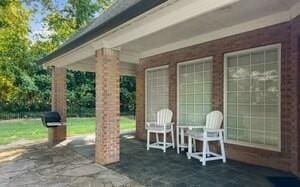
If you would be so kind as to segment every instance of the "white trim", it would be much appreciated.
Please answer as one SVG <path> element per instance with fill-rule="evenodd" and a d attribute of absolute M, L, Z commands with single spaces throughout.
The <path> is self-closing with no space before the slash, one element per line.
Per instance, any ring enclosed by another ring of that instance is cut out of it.
<path fill-rule="evenodd" d="M 140 56 L 143 58 L 159 54 L 166 52 L 172 51 L 183 48 L 195 45 L 198 45 L 207 42 L 239 34 L 251 31 L 270 26 L 281 23 L 286 22 L 290 20 L 290 15 L 289 11 L 285 11 L 264 17 L 239 24 L 229 27 L 203 34 L 194 37 L 168 44 L 165 45 L 158 48 L 153 49 L 142 52 Z"/>
<path fill-rule="evenodd" d="M 148 99 L 147 99 L 148 97 L 147 92 L 148 94 L 147 83 L 148 81 L 147 76 L 148 78 L 147 73 L 150 71 L 162 69 L 168 69 L 169 67 L 169 65 L 161 65 L 163 66 L 159 66 L 145 69 L 144 78 L 145 84 L 144 91 L 145 89 L 145 94 L 144 98 L 145 96 L 144 110 L 145 114 L 144 115 L 145 119 L 145 123 L 148 122 L 147 119 L 147 109 Z M 168 86 L 169 88 L 169 85 Z"/>
<path fill-rule="evenodd" d="M 282 140 L 281 133 L 281 65 L 282 61 L 281 56 L 281 44 L 273 44 L 275 45 L 270 45 L 243 50 L 227 53 L 224 54 L 224 66 L 223 70 L 224 74 L 223 89 L 223 101 L 224 121 L 224 127 L 225 135 L 224 139 L 225 143 L 232 144 L 256 148 L 261 149 L 274 151 L 279 152 L 281 152 L 281 138 Z M 227 60 L 229 56 L 248 54 L 253 52 L 262 51 L 268 50 L 269 49 L 277 49 L 278 51 L 278 85 L 279 93 L 278 100 L 279 128 L 279 140 L 278 147 L 276 148 L 266 145 L 262 145 L 243 142 L 242 142 L 238 140 L 228 140 L 227 137 Z"/>
<path fill-rule="evenodd" d="M 188 64 L 190 64 L 195 63 L 200 62 L 198 63 L 210 60 L 213 60 L 213 56 L 209 56 L 209 57 L 198 58 L 196 59 L 185 61 L 177 63 L 177 68 L 180 66 Z"/>
<path fill-rule="evenodd" d="M 210 57 L 205 57 L 192 60 L 185 61 L 178 63 L 177 64 L 177 68 L 176 66 L 177 70 L 176 69 L 177 73 L 177 78 L 176 82 L 177 86 L 176 91 L 177 89 L 176 94 L 176 103 L 177 101 L 176 106 L 177 106 L 176 111 L 177 112 L 176 119 L 177 123 L 179 123 L 179 90 L 180 92 L 179 87 L 179 79 L 180 75 L 179 74 L 179 70 L 180 66 L 181 66 L 185 65 L 199 62 L 200 63 L 210 60 L 212 61 L 212 65 L 213 63 L 213 56 L 208 56 Z M 212 94 L 213 96 L 213 92 L 212 90 Z M 213 69 L 212 70 L 213 72 Z"/>
<path fill-rule="evenodd" d="M 143 24 L 133 24 L 121 31 L 121 33 L 111 35 L 107 40 L 113 48 L 114 47 L 119 46 L 126 43 L 136 40 L 143 37 L 159 31 L 190 19 L 221 8 L 231 5 L 240 1 L 241 0 L 200 0 L 202 1 L 196 0 L 181 0 L 175 2 L 172 6 L 167 7 L 160 13 L 156 15 L 150 15 L 143 20 Z"/>
<path fill-rule="evenodd" d="M 148 68 L 145 69 L 146 72 L 149 71 L 155 70 L 168 68 L 170 66 L 168 65 L 163 65 L 159 66 Z"/>
<path fill-rule="evenodd" d="M 239 0 L 200 0 L 168 0 L 168 1 L 128 21 L 106 33 L 71 50 L 47 62 L 44 66 L 57 65 L 63 62 L 64 66 L 68 64 L 73 63 L 74 59 L 72 57 L 73 53 L 80 49 L 82 50 L 88 48 L 93 49 L 91 53 L 93 55 L 95 50 L 103 47 L 110 48 L 117 48 L 124 44 L 153 33 L 162 30 L 167 27 L 174 25 L 189 19 L 209 12 L 238 2 Z M 68 54 L 71 60 L 64 60 L 60 58 L 64 57 L 68 58 Z"/>
<path fill-rule="evenodd" d="M 145 23 L 155 32 L 166 28 L 166 23 L 170 26 L 184 21 L 193 17 L 201 15 L 208 11 L 212 11 L 225 6 L 236 3 L 236 0 L 216 1 L 205 1 L 205 2 L 194 0 L 170 0 L 162 4 L 131 20 L 94 39 L 75 48 L 47 62 L 44 66 L 49 66 L 53 65 L 58 66 L 63 66 L 77 62 L 84 58 L 94 55 L 95 50 L 104 47 L 120 50 L 120 46 L 127 42 L 129 42 L 147 35 L 146 33 L 151 34 L 144 25 Z M 277 24 L 286 22 L 291 20 L 300 14 L 300 1 L 292 6 L 289 10 L 280 12 L 275 14 L 253 20 L 218 30 L 196 36 L 185 40 L 177 41 L 176 42 L 167 44 L 158 48 L 145 51 L 139 54 L 133 56 L 137 58 L 143 58 L 170 51 L 218 39 L 258 29 Z M 172 23 L 165 21 L 170 19 L 169 14 L 175 15 L 181 19 L 174 22 L 175 19 L 172 17 Z M 140 31 L 139 36 L 135 36 L 132 32 L 137 32 L 138 29 Z M 196 8 L 200 6 L 202 10 Z M 170 12 L 170 10 L 175 10 L 174 12 Z M 135 58 L 133 62 L 137 62 Z M 188 10 L 192 11 L 193 15 Z"/>

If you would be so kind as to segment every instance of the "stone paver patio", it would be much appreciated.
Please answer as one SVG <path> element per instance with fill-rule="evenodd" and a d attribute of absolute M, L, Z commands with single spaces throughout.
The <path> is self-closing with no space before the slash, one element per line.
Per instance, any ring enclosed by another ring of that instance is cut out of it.
<path fill-rule="evenodd" d="M 62 186 L 79 187 L 96 187 L 101 186 L 105 187 L 116 186 L 141 186 L 127 177 L 100 165 L 94 163 L 93 160 L 90 160 L 73 151 L 70 147 L 64 145 L 54 148 L 48 148 L 47 144 L 43 144 L 30 145 L 4 151 L 0 151 L 0 187 L 39 186 L 53 186 L 57 187 Z"/>
<path fill-rule="evenodd" d="M 132 179 L 143 185 L 156 187 L 159 186 L 176 186 L 180 187 L 191 186 L 208 186 L 212 187 L 219 186 L 226 186 L 230 187 L 241 186 L 257 187 L 280 186 L 300 186 L 300 183 L 297 177 L 288 173 L 268 168 L 251 165 L 231 160 L 228 160 L 226 164 L 224 164 L 220 161 L 207 162 L 207 166 L 203 167 L 199 161 L 194 159 L 188 160 L 183 152 L 179 155 L 174 151 L 176 150 L 168 149 L 166 154 L 159 150 L 151 149 L 147 152 L 145 142 L 134 139 L 125 139 L 124 136 L 121 140 L 121 161 L 118 163 L 107 166 L 107 167 Z M 73 149 L 79 153 L 92 160 L 94 157 L 94 146 L 93 142 L 82 144 L 84 142 L 90 140 L 81 140 L 83 139 L 72 142 Z"/>
<path fill-rule="evenodd" d="M 176 186 L 180 187 L 189 186 L 258 186 L 300 186 L 299 179 L 291 174 L 268 168 L 250 165 L 230 160 L 225 164 L 219 161 L 209 162 L 205 168 L 196 159 L 187 160 L 185 154 L 176 154 L 175 150 L 169 149 L 166 154 L 159 150 L 152 149 L 146 151 L 145 146 L 145 142 L 139 141 L 135 139 L 121 138 L 121 162 L 109 165 L 105 167 L 94 163 L 94 136 L 86 136 L 82 137 L 72 138 L 66 141 L 59 146 L 54 148 L 48 148 L 47 144 L 43 143 L 6 150 L 7 151 L 0 150 L 0 186 L 11 186 L 15 187 L 22 186 L 82 186 L 98 187 L 122 186 Z"/>

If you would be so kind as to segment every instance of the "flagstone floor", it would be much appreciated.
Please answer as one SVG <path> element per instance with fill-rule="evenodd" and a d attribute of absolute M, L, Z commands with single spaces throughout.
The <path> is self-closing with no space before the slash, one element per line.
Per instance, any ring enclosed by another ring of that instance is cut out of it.
<path fill-rule="evenodd" d="M 47 144 L 43 143 L 28 146 L 24 146 L 12 149 L 0 151 L 0 187 L 36 187 L 34 186 L 43 187 L 49 186 L 62 187 L 68 186 L 73 187 L 97 187 L 126 186 L 141 186 L 129 178 L 103 166 L 94 163 L 94 161 L 86 158 L 76 152 L 68 146 L 64 145 L 60 145 L 59 147 L 52 148 L 48 148 Z"/>
<path fill-rule="evenodd" d="M 94 135 L 71 138 L 54 148 L 48 148 L 46 143 L 19 146 L 18 148 L 10 148 L 6 150 L 0 149 L 0 187 L 47 186 L 93 187 L 130 186 L 147 186 L 151 187 L 170 186 L 176 186 L 180 187 L 191 186 L 207 186 L 211 187 L 220 186 L 228 186 L 232 187 L 239 186 L 258 187 L 279 186 L 300 186 L 299 179 L 293 175 L 288 173 L 268 168 L 250 165 L 235 161 L 229 160 L 224 164 L 220 161 L 207 162 L 207 166 L 203 167 L 199 161 L 194 159 L 188 160 L 183 152 L 178 155 L 173 149 L 169 149 L 165 154 L 160 150 L 151 149 L 146 152 L 145 142 L 136 140 L 132 135 L 123 135 L 121 139 L 121 161 L 104 167 L 94 163 Z"/>
<path fill-rule="evenodd" d="M 175 186 L 179 187 L 192 186 L 201 186 L 213 187 L 220 186 L 237 187 L 242 186 L 253 187 L 284 186 L 282 187 L 293 186 L 300 186 L 300 182 L 298 178 L 291 174 L 277 170 L 247 164 L 231 160 L 229 160 L 224 164 L 220 161 L 211 161 L 207 163 L 207 166 L 203 167 L 199 161 L 195 159 L 188 160 L 185 155 L 185 153 L 177 154 L 175 150 L 169 148 L 165 154 L 161 150 L 151 149 L 147 152 L 145 142 L 137 140 L 130 136 L 121 137 L 121 161 L 115 164 L 109 165 L 107 167 L 123 175 L 125 175 L 143 185 L 152 187 L 169 186 Z M 79 153 L 92 160 L 94 159 L 94 144 L 91 140 L 87 145 L 86 141 L 80 140 L 72 142 L 73 149 Z M 83 146 L 82 142 L 85 142 Z"/>

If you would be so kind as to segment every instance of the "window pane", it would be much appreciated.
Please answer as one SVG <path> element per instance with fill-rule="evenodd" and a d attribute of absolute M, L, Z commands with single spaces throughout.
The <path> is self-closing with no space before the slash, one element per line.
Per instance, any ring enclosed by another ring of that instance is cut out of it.
<path fill-rule="evenodd" d="M 266 60 L 267 64 L 269 62 L 277 62 L 278 58 L 278 51 L 275 49 L 270 50 L 266 51 Z"/>
<path fill-rule="evenodd" d="M 251 131 L 247 130 L 238 129 L 238 140 L 246 142 L 250 142 L 250 132 Z"/>
<path fill-rule="evenodd" d="M 188 104 L 186 108 L 185 115 L 183 113 L 179 113 L 179 123 L 196 123 L 204 126 L 206 114 L 211 111 L 212 107 L 211 108 L 212 90 L 212 60 L 205 61 L 199 60 L 200 61 L 190 64 L 185 64 L 179 65 L 179 88 L 183 85 L 187 85 L 185 90 L 179 89 L 179 98 L 180 102 L 184 102 Z M 186 94 L 188 99 L 184 100 L 180 98 Z M 179 105 L 179 111 L 181 111 L 182 105 Z"/>
<path fill-rule="evenodd" d="M 225 92 L 227 96 L 226 111 L 227 120 L 226 123 L 226 139 L 235 140 L 251 145 L 267 146 L 277 148 L 279 147 L 280 139 L 280 116 L 279 111 L 280 97 L 279 67 L 278 48 L 263 50 L 236 55 L 228 56 L 226 67 L 227 77 L 225 77 L 226 85 Z"/>
<path fill-rule="evenodd" d="M 237 118 L 236 117 L 228 116 L 227 120 L 227 124 L 228 128 L 237 128 Z"/>
<path fill-rule="evenodd" d="M 237 138 L 237 129 L 231 128 L 227 128 L 227 138 L 232 140 L 236 140 Z"/>
<path fill-rule="evenodd" d="M 168 105 L 169 105 L 168 98 L 169 93 L 168 72 L 168 68 L 163 68 L 159 69 L 151 70 L 146 71 L 147 83 L 147 93 L 146 118 L 147 121 L 156 121 L 156 113 L 161 109 L 165 108 L 169 108 Z M 180 105 L 185 103 L 187 98 L 185 96 L 181 96 L 179 100 Z M 184 85 L 181 85 L 180 88 L 183 92 L 187 89 Z M 180 113 L 184 113 L 184 107 L 182 107 L 180 111 Z M 186 71 L 185 68 L 184 70 L 180 70 L 182 71 Z"/>

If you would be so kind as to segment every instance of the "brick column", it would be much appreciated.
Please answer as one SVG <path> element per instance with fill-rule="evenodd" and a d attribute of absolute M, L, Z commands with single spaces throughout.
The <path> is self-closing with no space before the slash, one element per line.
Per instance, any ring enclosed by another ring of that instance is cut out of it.
<path fill-rule="evenodd" d="M 136 85 L 136 137 L 141 140 L 146 138 L 145 123 L 145 71 L 140 61 L 140 65 L 139 63 L 137 68 Z"/>
<path fill-rule="evenodd" d="M 120 133 L 119 125 L 120 111 L 120 92 L 119 83 L 120 79 L 119 58 L 119 53 L 111 49 L 103 48 L 96 51 L 96 64 L 95 68 L 96 74 L 96 135 L 95 158 L 95 162 L 103 165 L 113 163 L 119 161 L 120 147 L 119 139 Z"/>
<path fill-rule="evenodd" d="M 52 72 L 52 111 L 58 111 L 61 116 L 62 120 L 65 124 L 66 120 L 66 110 L 67 112 L 66 96 L 65 91 L 66 93 L 66 69 L 64 68 L 53 67 Z M 54 128 L 49 128 L 48 131 L 48 137 L 49 145 L 53 146 L 57 144 L 66 139 L 66 125 Z"/>

